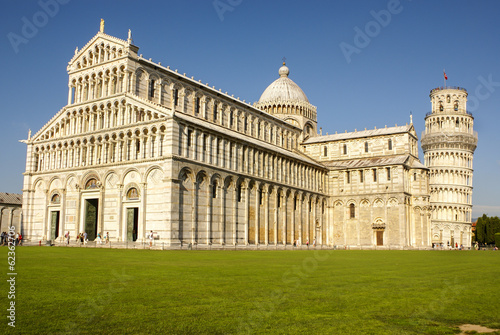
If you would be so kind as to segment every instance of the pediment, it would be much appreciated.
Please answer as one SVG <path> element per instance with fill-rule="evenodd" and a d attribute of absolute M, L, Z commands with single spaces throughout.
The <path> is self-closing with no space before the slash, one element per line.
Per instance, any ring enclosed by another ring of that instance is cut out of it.
<path fill-rule="evenodd" d="M 136 55 L 139 48 L 131 44 L 127 41 L 106 34 L 102 32 L 98 32 L 81 50 L 75 49 L 75 54 L 69 62 L 67 68 L 68 72 L 76 71 L 93 66 L 99 63 L 115 59 L 132 53 Z"/>
<path fill-rule="evenodd" d="M 414 124 L 410 124 L 408 130 L 408 132 L 416 137 L 417 137 L 417 134 L 413 125 Z"/>
<path fill-rule="evenodd" d="M 63 107 L 62 109 L 53 116 L 51 120 L 46 123 L 38 132 L 34 134 L 30 141 L 35 142 L 46 140 L 50 138 L 56 138 L 61 135 L 59 132 L 63 131 L 64 126 L 63 123 L 65 122 L 67 107 Z"/>

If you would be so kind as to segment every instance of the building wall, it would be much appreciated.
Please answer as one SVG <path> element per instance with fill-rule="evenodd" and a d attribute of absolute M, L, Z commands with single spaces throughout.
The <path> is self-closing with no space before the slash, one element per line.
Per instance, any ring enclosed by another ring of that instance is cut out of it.
<path fill-rule="evenodd" d="M 15 232 L 17 233 L 21 232 L 21 228 L 22 212 L 20 205 L 8 204 L 0 204 L 0 232 L 9 232 L 11 226 L 15 226 Z"/>
<path fill-rule="evenodd" d="M 417 137 L 407 132 L 300 146 L 302 129 L 230 96 L 138 56 L 137 47 L 99 32 L 91 42 L 75 55 L 68 66 L 69 80 L 68 104 L 28 141 L 27 160 L 23 194 L 23 207 L 27 237 L 32 240 L 59 239 L 68 231 L 72 237 L 89 229 L 87 222 L 93 222 L 93 205 L 97 208 L 95 233 L 109 234 L 113 241 L 144 240 L 148 231 L 153 231 L 159 240 L 171 245 L 186 244 L 298 244 L 312 243 L 361 247 L 374 247 L 382 231 L 384 247 L 424 247 L 429 245 L 427 171 L 417 164 Z M 407 155 L 409 161 L 354 169 L 327 167 L 334 160 Z M 355 205 L 352 219 L 350 204 Z M 365 153 L 365 141 L 370 149 Z M 374 170 L 378 180 L 372 180 Z M 58 222 L 56 235 L 54 222 Z M 364 180 L 359 179 L 363 170 Z"/>

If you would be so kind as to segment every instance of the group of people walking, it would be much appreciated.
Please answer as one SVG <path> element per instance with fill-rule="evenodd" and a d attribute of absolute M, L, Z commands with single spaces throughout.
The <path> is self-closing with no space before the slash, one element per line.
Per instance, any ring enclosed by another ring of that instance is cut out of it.
<path fill-rule="evenodd" d="M 76 238 L 76 242 L 82 244 L 86 245 L 88 242 L 88 236 L 87 232 L 83 232 L 78 234 Z M 109 233 L 108 231 L 104 237 L 102 237 L 100 233 L 98 233 L 96 238 L 97 239 L 93 240 L 100 244 L 105 243 L 109 243 Z M 66 244 L 69 245 L 70 243 L 70 231 L 69 231 L 65 234 Z"/>
<path fill-rule="evenodd" d="M 300 238 L 296 240 L 294 240 L 293 245 L 295 247 L 300 247 L 301 245 L 301 243 Z M 309 243 L 310 244 L 308 239 L 307 239 L 305 244 L 308 248 L 309 247 Z M 314 247 L 316 247 L 316 239 L 314 239 L 312 245 Z"/>

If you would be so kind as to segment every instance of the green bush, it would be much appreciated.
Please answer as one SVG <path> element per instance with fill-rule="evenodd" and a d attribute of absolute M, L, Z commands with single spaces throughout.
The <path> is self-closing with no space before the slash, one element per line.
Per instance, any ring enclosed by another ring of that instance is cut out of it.
<path fill-rule="evenodd" d="M 500 247 L 500 233 L 495 233 L 494 238 L 495 236 L 495 243 L 497 247 Z"/>

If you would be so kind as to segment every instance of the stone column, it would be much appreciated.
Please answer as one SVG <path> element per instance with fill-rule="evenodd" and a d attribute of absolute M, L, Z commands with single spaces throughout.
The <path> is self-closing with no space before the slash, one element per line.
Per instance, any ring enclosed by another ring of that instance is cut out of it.
<path fill-rule="evenodd" d="M 296 195 L 294 194 L 292 194 L 292 199 L 293 203 L 292 207 L 293 209 L 291 213 L 291 244 L 292 242 L 292 245 L 295 240 L 295 228 L 296 210 Z"/>
<path fill-rule="evenodd" d="M 118 192 L 118 213 L 117 218 L 118 222 L 117 241 L 121 241 L 119 240 L 126 241 L 127 239 L 127 233 L 125 228 L 124 230 L 124 226 L 126 226 L 127 222 L 122 219 L 123 215 L 123 198 L 122 194 L 123 190 L 123 184 L 117 184 Z"/>
<path fill-rule="evenodd" d="M 225 225 L 226 219 L 226 189 L 218 183 L 217 186 L 217 194 L 221 195 L 220 198 L 220 217 L 219 226 L 218 224 L 220 231 L 220 243 L 223 244 L 225 243 L 226 223 Z"/>
<path fill-rule="evenodd" d="M 245 185 L 243 189 L 245 193 L 245 223 L 244 221 L 245 229 L 245 245 L 249 245 L 249 216 L 250 198 L 250 194 L 249 181 L 246 179 L 244 182 Z"/>
<path fill-rule="evenodd" d="M 283 236 L 282 239 L 283 245 L 286 245 L 287 241 L 287 228 L 288 224 L 287 223 L 288 205 L 288 201 L 287 190 L 284 190 L 283 193 L 282 202 L 284 205 L 283 219 L 281 220 L 283 221 L 282 225 L 283 233 L 282 231 Z"/>
<path fill-rule="evenodd" d="M 212 213 L 214 198 L 211 190 L 213 190 L 213 186 L 212 184 L 208 184 L 209 192 L 207 192 L 207 201 L 208 205 L 207 212 L 207 244 L 208 244 L 212 237 L 213 217 L 213 213 Z"/>
<path fill-rule="evenodd" d="M 258 245 L 259 243 L 259 235 L 260 215 L 260 194 L 261 194 L 260 190 L 260 186 L 257 182 L 255 186 L 256 191 L 255 198 L 256 205 L 255 208 L 255 244 Z"/>
<path fill-rule="evenodd" d="M 72 85 L 68 85 L 69 89 L 68 94 L 68 103 L 67 103 L 68 105 L 72 104 L 73 92 L 72 88 L 74 87 Z"/>
<path fill-rule="evenodd" d="M 281 206 L 280 192 L 279 191 L 275 189 L 275 193 L 276 197 L 275 196 L 274 217 L 274 226 L 273 224 L 274 233 L 273 238 L 274 236 L 274 244 L 277 245 L 278 243 L 278 235 L 279 231 L 278 227 L 279 227 L 280 207 L 278 207 L 278 202 L 279 202 Z"/>
<path fill-rule="evenodd" d="M 265 219 L 264 217 L 265 223 L 265 227 L 264 232 L 265 236 L 264 237 L 265 245 L 269 245 L 269 187 L 270 186 L 266 185 L 264 191 L 265 198 L 264 199 L 264 211 Z"/>
<path fill-rule="evenodd" d="M 198 182 L 195 178 L 193 185 L 192 197 L 193 201 L 192 216 L 191 216 L 193 220 L 191 227 L 191 242 L 193 246 L 196 241 L 196 237 L 198 218 L 197 219 L 198 209 L 198 195 L 197 197 L 198 191 Z"/>
<path fill-rule="evenodd" d="M 147 228 L 146 227 L 146 206 L 147 202 L 146 201 L 147 183 L 141 183 L 140 186 L 141 191 L 140 198 L 140 203 L 141 209 L 139 212 L 139 221 L 141 224 L 138 230 L 141 231 L 139 236 L 142 236 L 143 239 L 145 239 Z M 151 229 L 152 231 L 152 226 Z"/>
<path fill-rule="evenodd" d="M 232 237 L 233 241 L 233 245 L 237 245 L 237 226 L 238 214 L 237 216 L 238 210 L 238 189 L 236 180 L 234 183 L 233 202 L 233 232 Z"/>
<path fill-rule="evenodd" d="M 302 213 L 303 202 L 302 199 L 302 192 L 299 192 L 298 197 L 299 216 L 298 227 L 299 231 L 298 232 L 299 237 L 297 238 L 300 240 L 300 244 L 301 244 L 305 241 L 302 241 L 303 234 L 302 229 L 303 220 Z"/>
<path fill-rule="evenodd" d="M 64 188 L 62 189 L 61 190 L 61 202 L 60 221 L 60 225 L 58 234 L 61 239 L 64 237 L 66 212 L 66 189 Z"/>

